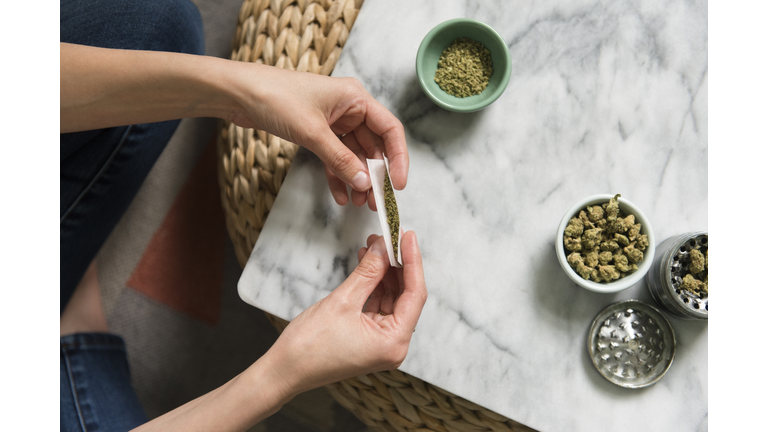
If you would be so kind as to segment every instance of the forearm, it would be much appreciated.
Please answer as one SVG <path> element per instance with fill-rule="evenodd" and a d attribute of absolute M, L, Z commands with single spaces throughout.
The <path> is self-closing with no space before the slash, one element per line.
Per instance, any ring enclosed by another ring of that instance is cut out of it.
<path fill-rule="evenodd" d="M 292 386 L 285 381 L 281 375 L 282 368 L 272 360 L 268 352 L 244 372 L 222 386 L 145 424 L 133 431 L 139 432 L 156 431 L 244 431 L 276 412 L 296 394 Z"/>
<path fill-rule="evenodd" d="M 194 117 L 211 117 L 224 119 L 244 128 L 258 129 L 304 147 L 316 154 L 327 167 L 329 184 L 338 203 L 346 204 L 347 185 L 357 193 L 369 193 L 370 181 L 364 162 L 364 158 L 379 158 L 385 152 L 391 160 L 392 185 L 399 190 L 405 187 L 407 179 L 408 159 L 402 124 L 367 92 L 357 80 L 350 78 L 333 78 L 305 72 L 292 71 L 261 64 L 177 53 L 107 49 L 60 43 L 60 133 Z M 365 202 L 367 196 L 358 194 L 354 202 L 359 206 Z M 345 136 L 343 143 L 338 136 Z"/>
<path fill-rule="evenodd" d="M 230 79 L 233 73 L 238 73 L 238 63 L 216 58 L 174 53 L 107 49 L 60 43 L 60 129 L 61 133 L 123 125 L 161 121 L 190 117 L 204 117 L 233 118 L 242 112 L 241 104 L 236 100 L 233 84 Z"/>

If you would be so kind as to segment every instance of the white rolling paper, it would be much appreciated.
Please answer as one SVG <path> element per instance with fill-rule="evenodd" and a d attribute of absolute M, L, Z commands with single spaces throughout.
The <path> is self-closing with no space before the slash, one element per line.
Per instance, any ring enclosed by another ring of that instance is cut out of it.
<path fill-rule="evenodd" d="M 387 211 L 385 203 L 385 195 L 384 188 L 385 178 L 389 173 L 389 162 L 385 155 L 383 160 L 377 159 L 367 159 L 367 163 L 372 184 L 372 189 L 377 208 L 377 212 L 383 233 L 391 266 L 400 268 L 402 265 L 402 259 L 399 247 L 396 255 L 394 251 L 393 241 L 387 218 Z M 396 241 L 398 245 L 400 244 L 400 237 L 404 231 L 402 227 L 402 221 L 398 216 L 398 220 L 400 220 L 400 227 Z M 393 194 L 395 193 L 393 187 Z M 395 195 L 395 202 L 397 200 Z"/>

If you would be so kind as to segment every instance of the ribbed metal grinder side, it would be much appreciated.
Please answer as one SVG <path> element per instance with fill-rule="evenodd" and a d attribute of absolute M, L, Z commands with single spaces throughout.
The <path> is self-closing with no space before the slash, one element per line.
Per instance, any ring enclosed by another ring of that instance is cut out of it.
<path fill-rule="evenodd" d="M 703 256 L 708 257 L 708 232 L 691 232 L 668 238 L 657 247 L 657 253 L 653 264 L 646 277 L 647 285 L 652 296 L 660 307 L 675 317 L 683 319 L 708 319 L 708 291 L 692 292 L 684 288 L 683 280 L 687 274 L 691 274 L 693 250 L 700 252 Z M 700 279 L 707 280 L 708 270 L 706 269 L 696 275 Z"/>

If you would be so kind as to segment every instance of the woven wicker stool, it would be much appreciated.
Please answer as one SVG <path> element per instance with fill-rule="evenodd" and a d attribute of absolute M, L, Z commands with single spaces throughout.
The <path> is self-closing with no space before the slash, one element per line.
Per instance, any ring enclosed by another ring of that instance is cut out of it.
<path fill-rule="evenodd" d="M 330 75 L 348 37 L 363 0 L 245 0 L 240 11 L 231 56 L 233 60 L 261 63 L 287 69 Z M 333 398 L 369 426 L 378 430 L 391 432 L 422 431 L 482 432 L 487 431 L 530 431 L 533 430 L 402 372 L 396 370 L 357 377 L 326 386 Z M 297 145 L 262 131 L 240 128 L 229 122 L 222 122 L 218 150 L 219 164 L 218 175 L 227 228 L 241 266 L 245 265 L 297 150 Z M 282 331 L 288 323 L 282 319 L 266 314 L 274 326 Z"/>

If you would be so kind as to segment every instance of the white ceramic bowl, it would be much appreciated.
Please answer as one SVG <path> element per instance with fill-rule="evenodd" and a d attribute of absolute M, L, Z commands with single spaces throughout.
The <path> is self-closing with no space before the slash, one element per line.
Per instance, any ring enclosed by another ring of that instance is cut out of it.
<path fill-rule="evenodd" d="M 623 197 L 619 198 L 619 207 L 624 214 L 633 214 L 636 221 L 642 224 L 641 233 L 648 236 L 649 245 L 644 252 L 644 258 L 640 263 L 637 271 L 621 279 L 608 283 L 600 283 L 583 279 L 567 262 L 567 252 L 564 247 L 563 237 L 565 228 L 572 217 L 578 216 L 579 212 L 589 206 L 608 202 L 615 195 L 609 194 L 601 194 L 587 197 L 579 201 L 565 213 L 558 228 L 555 242 L 558 261 L 565 272 L 576 284 L 591 291 L 602 293 L 613 293 L 621 291 L 635 285 L 644 277 L 651 267 L 654 258 L 656 245 L 654 234 L 648 218 L 637 206 Z"/>

